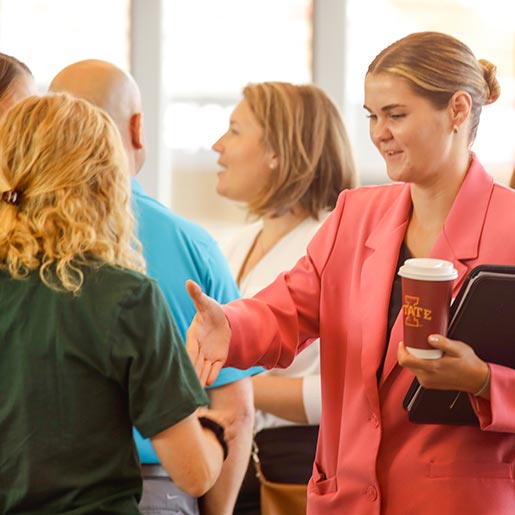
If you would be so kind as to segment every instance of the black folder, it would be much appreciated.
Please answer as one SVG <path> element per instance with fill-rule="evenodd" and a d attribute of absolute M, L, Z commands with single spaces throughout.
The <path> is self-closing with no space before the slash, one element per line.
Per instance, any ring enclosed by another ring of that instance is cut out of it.
<path fill-rule="evenodd" d="M 460 340 L 470 345 L 479 357 L 485 361 L 515 368 L 515 266 L 484 264 L 476 267 L 470 272 L 450 309 L 448 337 L 455 340 Z M 403 407 L 407 410 L 409 420 L 416 423 L 466 425 L 478 425 L 478 420 L 471 406 L 468 394 L 464 392 L 425 389 L 415 377 L 403 401 Z"/>

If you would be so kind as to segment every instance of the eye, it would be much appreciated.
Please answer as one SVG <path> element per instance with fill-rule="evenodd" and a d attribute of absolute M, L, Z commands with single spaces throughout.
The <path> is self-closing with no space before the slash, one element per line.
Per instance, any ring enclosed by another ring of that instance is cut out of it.
<path fill-rule="evenodd" d="M 405 114 L 401 113 L 397 114 L 392 114 L 391 113 L 390 118 L 395 120 L 400 119 L 406 116 Z"/>
<path fill-rule="evenodd" d="M 369 114 L 366 114 L 366 118 L 370 120 L 376 120 L 377 118 L 377 116 L 371 113 L 367 113 Z"/>

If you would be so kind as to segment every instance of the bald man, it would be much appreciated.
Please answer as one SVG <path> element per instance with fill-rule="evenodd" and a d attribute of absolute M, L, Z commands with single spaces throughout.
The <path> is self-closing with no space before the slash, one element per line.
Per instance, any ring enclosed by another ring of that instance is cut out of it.
<path fill-rule="evenodd" d="M 215 241 L 200 227 L 178 216 L 145 194 L 140 185 L 133 176 L 132 183 L 134 213 L 138 226 L 138 234 L 147 264 L 147 273 L 159 282 L 183 339 L 195 313 L 195 309 L 185 289 L 186 279 L 193 279 L 201 284 L 204 291 L 222 303 L 227 303 L 239 295 L 225 260 Z M 227 432 L 235 437 L 230 441 L 230 452 L 216 485 L 198 502 L 177 489 L 161 466 L 148 440 L 144 440 L 135 429 L 135 438 L 142 465 L 143 491 L 140 508 L 144 514 L 168 513 L 197 514 L 201 514 L 224 515 L 232 514 L 237 494 L 247 467 L 252 438 L 253 414 L 253 402 L 250 376 L 262 369 L 243 370 L 223 369 L 215 384 L 207 390 L 211 407 L 223 411 L 232 423 Z M 52 81 L 49 91 L 66 92 L 89 101 L 105 110 L 118 125 L 129 160 L 129 173 L 135 177 L 145 161 L 145 151 L 142 110 L 139 88 L 131 76 L 110 63 L 96 60 L 87 60 L 72 64 L 61 71 Z"/>

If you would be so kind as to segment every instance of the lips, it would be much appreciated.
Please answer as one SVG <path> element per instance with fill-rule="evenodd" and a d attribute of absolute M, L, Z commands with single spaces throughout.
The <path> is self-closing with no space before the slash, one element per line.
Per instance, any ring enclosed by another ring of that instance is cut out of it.
<path fill-rule="evenodd" d="M 403 152 L 399 150 L 386 150 L 382 152 L 383 157 L 386 161 L 395 160 L 400 157 Z"/>
<path fill-rule="evenodd" d="M 218 176 L 219 175 L 223 173 L 227 170 L 227 165 L 226 165 L 220 161 L 217 161 L 217 166 L 218 164 L 219 169 L 217 172 Z"/>

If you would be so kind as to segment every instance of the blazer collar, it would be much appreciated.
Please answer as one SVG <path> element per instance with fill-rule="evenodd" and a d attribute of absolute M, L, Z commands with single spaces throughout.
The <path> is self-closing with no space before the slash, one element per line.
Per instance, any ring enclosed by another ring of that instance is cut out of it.
<path fill-rule="evenodd" d="M 442 259 L 461 260 L 474 259 L 478 257 L 480 240 L 493 188 L 494 180 L 483 168 L 476 156 L 472 153 L 471 165 L 454 201 L 443 228 L 431 252 L 431 257 L 438 257 Z M 385 245 L 392 245 L 391 237 L 391 231 L 407 220 L 411 207 L 410 187 L 407 183 L 400 191 L 399 198 L 385 214 L 367 239 L 365 245 L 373 250 L 378 249 Z"/>
<path fill-rule="evenodd" d="M 488 175 L 473 153 L 471 165 L 448 215 L 442 230 L 431 252 L 431 257 L 446 259 L 454 262 L 460 274 L 455 284 L 461 284 L 462 274 L 468 272 L 468 266 L 461 267 L 461 262 L 476 259 L 479 254 L 479 246 L 490 200 L 492 195 L 494 182 L 492 177 Z"/>

